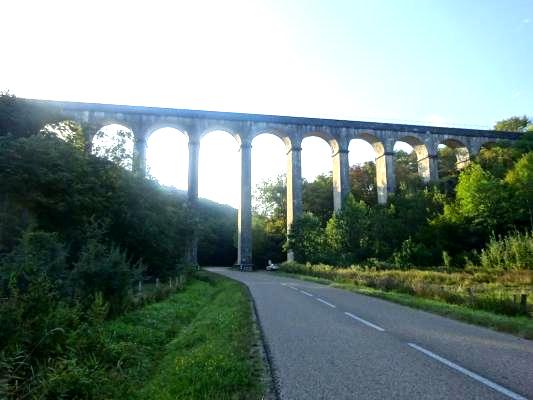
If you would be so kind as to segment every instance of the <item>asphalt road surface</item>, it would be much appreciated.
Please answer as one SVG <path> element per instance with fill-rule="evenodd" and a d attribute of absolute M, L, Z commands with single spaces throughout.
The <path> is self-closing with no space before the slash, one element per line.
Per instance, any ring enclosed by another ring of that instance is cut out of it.
<path fill-rule="evenodd" d="M 274 272 L 242 272 L 220 268 L 207 269 L 242 282 L 248 286 L 253 297 L 270 360 L 279 398 L 288 400 L 337 399 L 533 399 L 533 342 L 449 319 L 382 300 L 326 286 L 279 276 Z"/>

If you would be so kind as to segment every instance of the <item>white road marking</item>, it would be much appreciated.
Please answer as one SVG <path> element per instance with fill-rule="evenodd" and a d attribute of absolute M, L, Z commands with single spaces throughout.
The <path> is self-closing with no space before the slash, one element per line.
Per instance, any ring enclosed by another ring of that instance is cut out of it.
<path fill-rule="evenodd" d="M 305 291 L 301 290 L 300 291 L 300 292 L 310 297 L 313 297 L 314 295 Z"/>
<path fill-rule="evenodd" d="M 325 304 L 332 308 L 336 308 L 337 307 L 333 304 L 326 301 L 322 299 L 317 297 L 316 300 L 317 300 L 323 303 L 324 304 Z"/>
<path fill-rule="evenodd" d="M 299 291 L 297 290 L 300 290 L 295 287 L 288 285 L 286 286 L 294 290 Z"/>
<path fill-rule="evenodd" d="M 382 332 L 386 330 L 382 328 L 381 327 L 363 319 L 352 314 L 347 312 L 345 312 L 346 315 L 364 324 L 377 330 Z"/>
<path fill-rule="evenodd" d="M 479 375 L 452 362 L 436 354 L 417 345 L 413 343 L 408 343 L 409 346 L 444 364 L 462 373 L 495 390 L 505 395 L 514 400 L 527 400 L 526 398 Z"/>

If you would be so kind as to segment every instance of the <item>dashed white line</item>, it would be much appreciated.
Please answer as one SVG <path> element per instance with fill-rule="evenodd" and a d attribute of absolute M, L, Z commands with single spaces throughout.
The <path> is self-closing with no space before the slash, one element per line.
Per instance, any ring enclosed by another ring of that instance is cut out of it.
<path fill-rule="evenodd" d="M 354 315 L 348 312 L 344 312 L 346 315 L 364 324 L 377 330 L 382 332 L 386 330 L 382 328 L 381 327 L 370 322 Z"/>
<path fill-rule="evenodd" d="M 462 373 L 495 390 L 505 395 L 514 400 L 527 400 L 526 398 L 479 375 L 448 360 L 436 354 L 417 345 L 413 343 L 408 343 L 409 346 L 444 364 Z"/>
<path fill-rule="evenodd" d="M 317 300 L 322 303 L 327 305 L 332 308 L 336 308 L 337 307 L 333 304 L 326 301 L 322 299 L 317 297 L 316 300 Z"/>
<path fill-rule="evenodd" d="M 314 295 L 303 290 L 300 290 L 300 292 L 307 296 L 312 297 L 314 297 Z"/>
<path fill-rule="evenodd" d="M 295 287 L 288 285 L 286 286 L 294 290 L 299 291 L 297 290 L 300 290 Z"/>

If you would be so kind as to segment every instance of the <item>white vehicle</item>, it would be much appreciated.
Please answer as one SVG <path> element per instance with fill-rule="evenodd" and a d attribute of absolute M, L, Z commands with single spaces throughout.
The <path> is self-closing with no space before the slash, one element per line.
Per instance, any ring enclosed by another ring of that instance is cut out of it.
<path fill-rule="evenodd" d="M 279 269 L 279 266 L 271 262 L 273 261 L 269 260 L 268 261 L 268 265 L 267 263 L 266 270 L 269 271 L 275 271 Z"/>

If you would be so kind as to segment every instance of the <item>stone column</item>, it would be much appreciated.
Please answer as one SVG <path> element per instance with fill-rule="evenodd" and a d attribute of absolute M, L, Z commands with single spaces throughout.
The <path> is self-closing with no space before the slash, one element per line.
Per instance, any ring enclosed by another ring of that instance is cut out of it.
<path fill-rule="evenodd" d="M 339 211 L 342 207 L 343 203 L 350 191 L 349 162 L 349 152 L 347 148 L 345 149 L 340 149 L 332 156 L 333 162 L 333 189 L 334 211 Z"/>
<path fill-rule="evenodd" d="M 430 154 L 425 157 L 418 160 L 418 171 L 419 175 L 425 183 L 434 182 L 438 181 L 438 156 L 435 154 Z"/>
<path fill-rule="evenodd" d="M 188 179 L 188 200 L 192 203 L 196 203 L 198 199 L 198 175 L 199 157 L 199 153 L 200 143 L 198 139 L 189 136 L 189 156 Z"/>
<path fill-rule="evenodd" d="M 192 237 L 188 253 L 187 262 L 192 265 L 198 266 L 197 247 L 198 249 L 198 227 L 199 223 L 198 210 L 198 176 L 199 154 L 199 150 L 200 144 L 198 139 L 194 137 L 193 138 L 189 132 L 189 157 L 188 180 L 188 203 L 193 221 L 193 228 Z"/>
<path fill-rule="evenodd" d="M 377 156 L 375 161 L 376 167 L 376 174 L 378 201 L 379 204 L 387 204 L 388 194 L 394 193 L 395 187 L 394 157 L 393 146 L 385 144 L 383 153 Z"/>
<path fill-rule="evenodd" d="M 287 153 L 288 157 L 288 162 L 286 179 L 287 193 L 287 234 L 289 233 L 293 222 L 302 212 L 302 187 L 301 164 L 301 147 L 297 146 L 292 146 Z M 287 261 L 294 261 L 294 254 L 292 250 L 288 248 L 287 257 Z"/>
<path fill-rule="evenodd" d="M 238 214 L 238 262 L 239 268 L 243 271 L 247 271 L 252 270 L 253 266 L 252 261 L 252 218 L 251 195 L 251 143 L 243 141 L 240 148 L 241 156 L 241 197 L 240 206 Z"/>
<path fill-rule="evenodd" d="M 139 133 L 134 132 L 134 142 L 133 163 L 132 168 L 134 173 L 139 176 L 144 177 L 146 176 L 146 139 L 143 133 L 139 132 Z"/>

